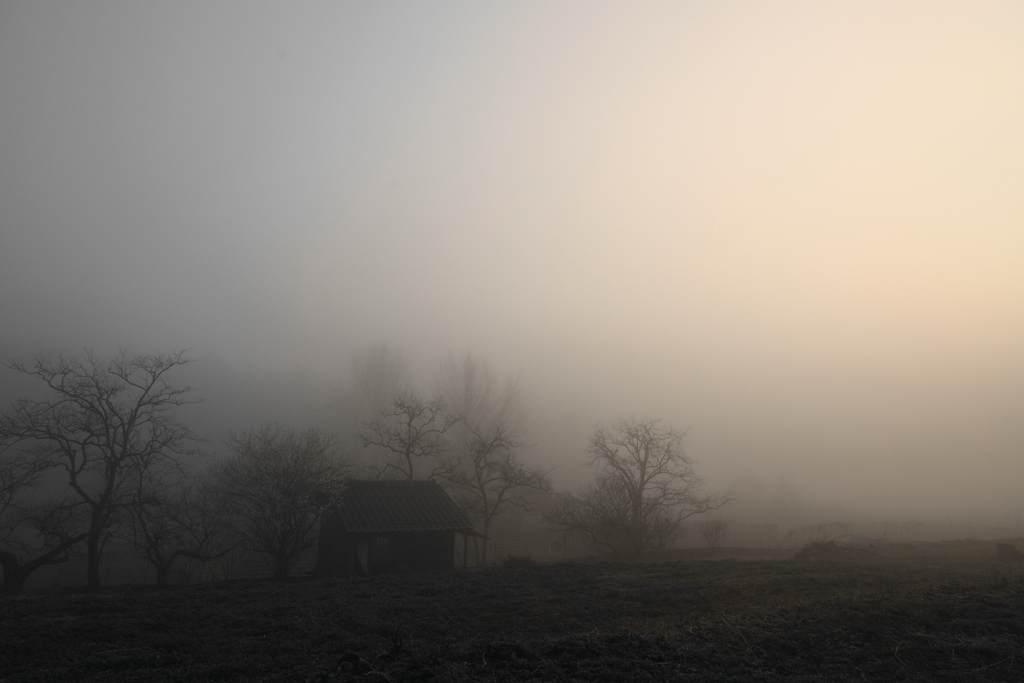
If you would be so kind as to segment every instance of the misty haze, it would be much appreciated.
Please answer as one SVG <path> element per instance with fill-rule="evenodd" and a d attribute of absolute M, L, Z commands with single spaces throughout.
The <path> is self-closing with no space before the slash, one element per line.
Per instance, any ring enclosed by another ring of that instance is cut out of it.
<path fill-rule="evenodd" d="M 374 3 L 46 3 L 0 0 L 0 548 L 2 574 L 0 681 L 90 680 L 599 680 L 743 680 L 753 678 L 1012 680 L 1024 662 L 1024 499 L 1024 6 L 1013 3 L 666 2 Z M 108 599 L 121 627 L 99 627 Z"/>

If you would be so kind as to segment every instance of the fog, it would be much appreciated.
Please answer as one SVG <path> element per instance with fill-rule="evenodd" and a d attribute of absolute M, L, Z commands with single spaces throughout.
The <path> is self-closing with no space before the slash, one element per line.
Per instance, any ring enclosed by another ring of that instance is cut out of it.
<path fill-rule="evenodd" d="M 552 465 L 557 488 L 575 486 L 592 427 L 631 415 L 657 417 L 687 432 L 686 447 L 711 489 L 737 492 L 733 515 L 752 521 L 771 500 L 798 500 L 830 522 L 843 515 L 996 519 L 1020 508 L 1024 436 L 1024 6 L 1018 3 L 656 2 L 382 3 L 47 3 L 5 0 L 0 6 L 0 345 L 5 358 L 47 351 L 152 352 L 188 348 L 196 362 L 180 375 L 205 399 L 187 417 L 216 449 L 228 432 L 261 420 L 330 425 L 330 399 L 350 381 L 352 355 L 380 341 L 402 350 L 424 388 L 448 351 L 478 353 L 502 373 L 518 375 L 530 405 L 528 461 Z M 26 385 L 6 369 L 0 375 L 6 402 Z"/>

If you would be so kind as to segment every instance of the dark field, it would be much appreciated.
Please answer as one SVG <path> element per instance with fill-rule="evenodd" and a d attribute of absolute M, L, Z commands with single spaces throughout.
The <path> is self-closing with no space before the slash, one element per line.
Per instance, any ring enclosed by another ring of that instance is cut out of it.
<path fill-rule="evenodd" d="M 920 680 L 1024 680 L 1024 586 L 1019 577 L 1021 565 L 995 560 L 994 543 L 964 542 L 885 547 L 876 552 L 822 552 L 789 559 L 687 559 L 647 564 L 584 562 L 413 575 L 388 575 L 350 582 L 323 580 L 224 583 L 156 591 L 143 587 L 0 600 L 0 678 L 4 681 L 316 681 L 349 680 L 405 681 Z"/>

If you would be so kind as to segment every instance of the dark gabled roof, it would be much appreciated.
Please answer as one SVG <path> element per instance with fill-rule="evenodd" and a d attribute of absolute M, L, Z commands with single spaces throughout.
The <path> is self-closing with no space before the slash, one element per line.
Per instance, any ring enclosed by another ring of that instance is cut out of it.
<path fill-rule="evenodd" d="M 473 528 L 466 513 L 462 511 L 436 481 L 384 481 L 348 480 L 342 502 L 336 511 L 346 531 L 356 533 L 378 533 L 416 531 L 467 531 Z"/>

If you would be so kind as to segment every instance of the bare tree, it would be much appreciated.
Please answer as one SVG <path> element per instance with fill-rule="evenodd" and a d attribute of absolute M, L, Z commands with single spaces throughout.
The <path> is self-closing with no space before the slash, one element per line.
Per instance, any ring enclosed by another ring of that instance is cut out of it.
<path fill-rule="evenodd" d="M 182 351 L 166 354 L 129 356 L 124 350 L 106 364 L 88 351 L 77 357 L 37 355 L 31 365 L 14 359 L 7 367 L 41 381 L 51 393 L 43 400 L 19 399 L 0 418 L 0 440 L 27 444 L 24 451 L 40 468 L 64 470 L 71 495 L 88 510 L 87 561 L 87 585 L 94 589 L 100 586 L 99 564 L 106 535 L 120 521 L 131 498 L 134 481 L 146 471 L 180 469 L 183 456 L 195 454 L 193 434 L 174 416 L 173 408 L 197 402 L 188 396 L 192 389 L 169 384 L 165 377 L 170 371 L 189 362 Z"/>
<path fill-rule="evenodd" d="M 247 432 L 231 433 L 228 444 L 234 453 L 231 458 L 211 468 L 218 493 L 246 547 L 251 550 L 269 555 L 274 561 L 274 579 L 286 579 L 297 555 L 313 547 L 321 513 L 335 503 L 343 488 L 347 464 L 338 454 L 334 438 L 316 429 L 300 433 L 271 424 L 264 424 Z"/>
<path fill-rule="evenodd" d="M 411 391 L 403 391 L 392 398 L 390 405 L 381 410 L 377 418 L 363 424 L 363 428 L 357 434 L 364 447 L 376 446 L 382 449 L 384 453 L 390 456 L 390 460 L 380 471 L 381 475 L 394 468 L 403 479 L 415 480 L 415 461 L 435 463 L 446 451 L 445 433 L 457 422 L 457 418 L 448 412 L 444 399 L 439 396 L 427 401 Z"/>
<path fill-rule="evenodd" d="M 549 471 L 530 468 L 520 461 L 519 452 L 525 447 L 522 438 L 524 415 L 522 392 L 516 378 L 501 381 L 484 359 L 467 352 L 458 356 L 450 353 L 441 364 L 437 382 L 459 419 L 453 430 L 452 447 L 438 475 L 445 480 L 482 531 L 484 537 L 480 546 L 476 546 L 478 565 L 487 559 L 487 538 L 494 520 L 514 510 L 529 512 L 528 495 L 530 491 L 550 491 Z"/>
<path fill-rule="evenodd" d="M 714 497 L 700 493 L 703 483 L 693 469 L 694 461 L 683 453 L 681 445 L 684 434 L 669 427 L 661 427 L 659 420 L 630 418 L 618 421 L 612 429 L 596 428 L 587 451 L 589 466 L 598 470 L 595 482 L 567 498 L 547 516 L 547 521 L 557 528 L 584 536 L 615 555 L 635 557 L 652 550 L 663 549 L 677 532 L 681 522 L 691 515 L 714 510 L 731 501 L 730 495 Z"/>
<path fill-rule="evenodd" d="M 153 478 L 142 478 L 130 507 L 132 515 L 132 537 L 135 547 L 142 552 L 156 571 L 158 588 L 167 588 L 172 567 L 180 559 L 186 558 L 204 562 L 223 556 L 238 544 L 227 537 L 228 527 L 227 511 L 218 499 L 208 479 L 183 480 L 176 482 Z"/>
<path fill-rule="evenodd" d="M 701 521 L 698 526 L 699 532 L 704 539 L 708 548 L 714 548 L 724 536 L 726 531 L 731 525 L 730 521 L 715 518 Z"/>
<path fill-rule="evenodd" d="M 550 509 L 544 516 L 545 521 L 556 529 L 583 538 L 596 548 L 614 557 L 623 559 L 637 557 L 636 546 L 633 499 L 624 483 L 616 477 L 603 473 L 597 475 L 592 482 L 583 486 L 575 494 L 563 494 L 561 501 Z M 655 499 L 646 499 L 642 510 L 645 550 L 656 550 L 665 548 L 677 532 L 678 523 L 670 511 L 658 508 Z"/>
<path fill-rule="evenodd" d="M 34 504 L 29 497 L 43 470 L 39 463 L 21 454 L 0 452 L 0 564 L 3 568 L 4 580 L 0 593 L 11 594 L 21 592 L 28 577 L 40 567 L 67 562 L 73 548 L 87 537 L 74 503 L 58 499 Z"/>
<path fill-rule="evenodd" d="M 322 423 L 331 425 L 331 429 L 352 438 L 351 448 L 356 452 L 363 448 L 358 434 L 363 424 L 379 416 L 382 410 L 388 408 L 393 398 L 402 392 L 411 389 L 410 373 L 404 357 L 399 349 L 379 342 L 353 354 L 349 376 L 346 381 L 336 384 L 331 397 L 325 407 Z M 371 445 L 362 451 L 369 462 L 378 462 L 387 454 L 386 450 Z"/>
<path fill-rule="evenodd" d="M 380 343 L 369 347 L 362 352 L 354 355 L 352 365 L 355 399 L 362 416 L 375 415 L 389 406 L 395 396 L 410 389 L 411 384 L 409 370 L 403 354 L 399 350 L 384 343 Z"/>
<path fill-rule="evenodd" d="M 503 429 L 506 433 L 519 435 L 522 431 L 524 419 L 524 401 L 518 380 L 511 377 L 502 382 L 490 367 L 486 360 L 467 352 L 457 356 L 450 353 L 440 365 L 437 381 L 441 392 L 454 414 L 460 418 L 461 424 L 456 429 L 456 447 L 467 453 L 476 432 Z"/>
<path fill-rule="evenodd" d="M 527 492 L 531 490 L 550 491 L 549 472 L 530 468 L 519 461 L 516 451 L 524 445 L 500 425 L 488 433 L 472 424 L 469 428 L 472 437 L 466 454 L 449 459 L 440 474 L 456 492 L 461 493 L 460 498 L 470 515 L 482 525 L 483 540 L 477 556 L 477 565 L 486 562 L 488 536 L 493 520 L 515 509 L 528 511 Z"/>

